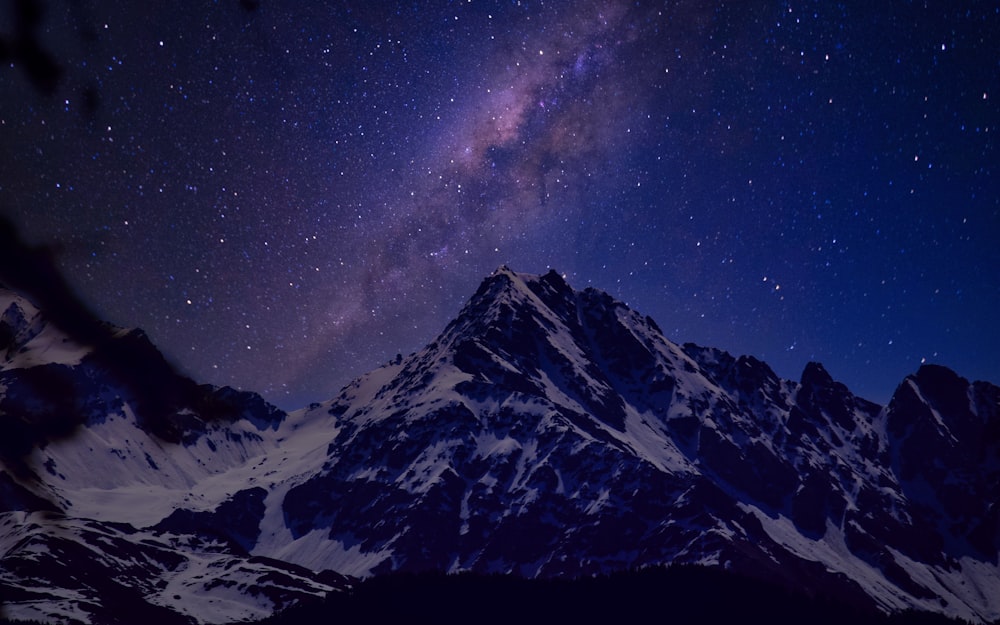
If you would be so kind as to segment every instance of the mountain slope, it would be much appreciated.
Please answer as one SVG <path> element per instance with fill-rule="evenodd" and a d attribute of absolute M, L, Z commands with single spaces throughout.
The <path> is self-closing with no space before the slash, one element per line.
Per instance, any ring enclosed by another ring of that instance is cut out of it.
<path fill-rule="evenodd" d="M 3 434 L 0 458 L 0 617 L 102 623 L 150 621 L 160 623 L 223 622 L 267 616 L 278 608 L 306 599 L 315 599 L 347 584 L 343 578 L 248 554 L 258 538 L 266 491 L 245 474 L 278 444 L 276 431 L 287 416 L 252 393 L 198 385 L 175 372 L 142 333 L 106 326 L 99 339 L 86 345 L 62 330 L 26 300 L 8 291 L 0 292 L 0 424 Z M 230 471 L 238 472 L 239 479 L 227 479 Z"/>
<path fill-rule="evenodd" d="M 978 620 L 1000 617 L 1000 576 L 997 565 L 997 386 L 970 383 L 940 367 L 925 367 L 902 384 L 885 409 L 854 396 L 817 364 L 809 364 L 798 383 L 780 379 L 763 362 L 708 348 L 670 343 L 653 322 L 597 290 L 573 291 L 556 272 L 530 277 L 502 268 L 485 281 L 462 312 L 429 347 L 350 384 L 335 401 L 316 409 L 338 416 L 340 428 L 320 472 L 287 492 L 281 507 L 293 540 L 306 539 L 345 573 L 361 575 L 394 571 L 511 572 L 530 577 L 588 574 L 668 562 L 718 565 L 893 610 L 915 607 Z"/>

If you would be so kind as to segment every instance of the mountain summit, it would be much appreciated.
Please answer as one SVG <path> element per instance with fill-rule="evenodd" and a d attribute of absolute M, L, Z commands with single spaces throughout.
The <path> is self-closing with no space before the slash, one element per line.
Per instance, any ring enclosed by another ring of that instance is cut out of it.
<path fill-rule="evenodd" d="M 429 346 L 356 379 L 331 400 L 284 416 L 252 394 L 200 386 L 197 397 L 228 397 L 226 419 L 206 419 L 198 401 L 170 407 L 191 428 L 152 428 L 107 367 L 47 336 L 35 312 L 8 307 L 0 326 L 7 348 L 0 402 L 4 428 L 19 409 L 8 394 L 37 366 L 50 366 L 75 389 L 76 436 L 52 441 L 41 431 L 19 453 L 32 475 L 0 471 L 0 591 L 13 600 L 10 615 L 109 623 L 117 600 L 133 617 L 218 623 L 253 617 L 352 584 L 347 577 L 421 571 L 500 573 L 532 578 L 577 577 L 671 563 L 718 567 L 866 609 L 931 611 L 983 623 L 1000 619 L 1000 387 L 967 381 L 943 366 L 925 365 L 902 382 L 886 407 L 856 397 L 817 363 L 808 363 L 798 381 L 784 380 L 756 358 L 668 340 L 654 322 L 598 289 L 574 290 L 556 271 L 531 276 L 502 267 L 486 278 L 459 314 Z"/>

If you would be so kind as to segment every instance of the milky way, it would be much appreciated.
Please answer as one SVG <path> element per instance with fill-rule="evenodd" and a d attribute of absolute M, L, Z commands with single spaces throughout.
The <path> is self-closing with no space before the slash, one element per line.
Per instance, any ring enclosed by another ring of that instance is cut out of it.
<path fill-rule="evenodd" d="M 979 3 L 678 2 L 310 3 L 308 7 L 222 1 L 198 12 L 97 0 L 88 3 L 50 2 L 36 29 L 17 24 L 14 14 L 0 15 L 0 36 L 7 47 L 28 33 L 61 70 L 50 94 L 15 54 L 0 71 L 0 209 L 33 244 L 51 247 L 67 279 L 101 316 L 117 324 L 142 327 L 175 363 L 198 380 L 253 389 L 287 409 L 329 398 L 350 378 L 431 341 L 486 276 L 501 263 L 531 274 L 558 268 L 575 287 L 597 286 L 654 318 L 672 341 L 695 342 L 764 358 L 784 377 L 796 378 L 807 361 L 818 360 L 860 395 L 885 402 L 898 382 L 925 361 L 949 365 L 965 376 L 1000 381 L 1000 278 L 1000 184 L 996 181 L 1000 11 Z"/>

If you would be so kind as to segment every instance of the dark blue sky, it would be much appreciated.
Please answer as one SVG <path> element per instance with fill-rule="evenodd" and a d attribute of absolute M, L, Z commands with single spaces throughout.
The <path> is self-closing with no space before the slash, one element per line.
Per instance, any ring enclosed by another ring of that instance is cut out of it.
<path fill-rule="evenodd" d="M 881 403 L 924 360 L 950 366 L 966 377 L 1000 382 L 1000 185 L 995 171 L 1000 160 L 1000 9 L 983 2 L 563 2 L 289 3 L 220 1 L 196 11 L 96 0 L 48 3 L 35 38 L 63 69 L 53 94 L 41 94 L 17 59 L 0 69 L 0 209 L 33 243 L 53 246 L 67 278 L 102 317 L 120 325 L 143 327 L 176 364 L 198 380 L 256 390 L 287 409 L 332 397 L 350 378 L 432 341 L 484 278 L 501 263 L 528 274 L 558 268 L 575 287 L 599 287 L 655 319 L 669 337 L 756 356 L 795 380 L 808 360 L 817 360 L 858 394 Z M 17 28 L 9 6 L 0 18 L 0 37 L 12 42 Z"/>

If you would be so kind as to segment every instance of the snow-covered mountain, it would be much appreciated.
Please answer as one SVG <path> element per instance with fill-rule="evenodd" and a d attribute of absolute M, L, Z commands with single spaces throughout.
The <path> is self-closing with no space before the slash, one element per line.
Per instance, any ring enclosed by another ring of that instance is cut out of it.
<path fill-rule="evenodd" d="M 266 454 L 277 459 L 278 428 L 287 416 L 252 393 L 199 385 L 176 373 L 142 333 L 110 327 L 84 344 L 53 323 L 25 299 L 5 290 L 0 291 L 0 424 L 0 614 L 6 618 L 102 623 L 165 623 L 224 622 L 264 617 L 279 608 L 309 597 L 320 597 L 347 584 L 343 577 L 249 554 L 257 539 L 267 489 L 255 485 L 255 472 Z"/>
<path fill-rule="evenodd" d="M 765 363 L 714 349 L 668 342 L 654 322 L 597 290 L 574 291 L 555 271 L 539 277 L 501 269 L 488 278 L 457 318 L 426 349 L 360 378 L 330 403 L 314 410 L 338 416 L 340 426 L 321 471 L 290 490 L 281 505 L 292 536 L 312 545 L 313 562 L 335 561 L 340 572 L 357 575 L 426 570 L 498 572 L 532 576 L 580 575 L 664 563 L 695 563 L 721 566 L 891 610 L 913 607 L 976 620 L 1000 618 L 1000 413 L 1000 389 L 987 383 L 969 383 L 943 367 L 925 366 L 903 382 L 886 408 L 855 397 L 816 363 L 808 365 L 798 382 L 779 379 Z"/>
<path fill-rule="evenodd" d="M 8 294 L 0 303 L 0 424 L 19 435 L 0 450 L 0 584 L 6 617 L 66 616 L 80 622 L 135 622 L 133 615 L 216 623 L 256 616 L 351 583 L 341 575 L 366 576 L 392 571 L 505 572 L 528 577 L 578 576 L 657 564 L 684 563 L 721 567 L 888 612 L 912 607 L 984 622 L 1000 619 L 1000 388 L 984 382 L 970 383 L 944 367 L 927 365 L 904 380 L 886 407 L 858 398 L 813 362 L 797 381 L 780 380 L 764 362 L 666 339 L 655 323 L 597 289 L 574 290 L 555 272 L 536 277 L 502 268 L 487 278 L 455 320 L 428 347 L 359 378 L 333 400 L 285 415 L 253 394 L 196 385 L 173 372 L 142 335 L 112 329 L 113 341 L 82 348 L 22 300 Z"/>

